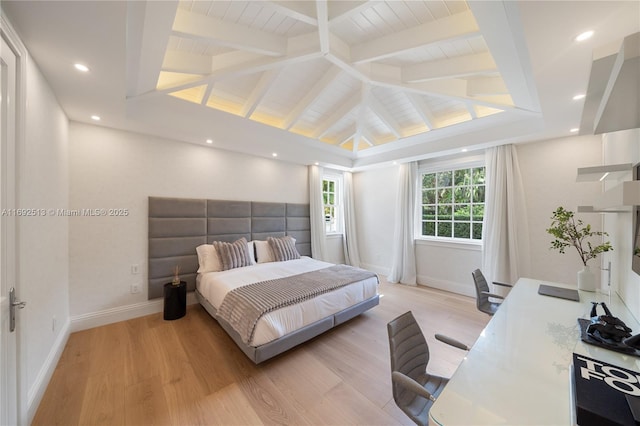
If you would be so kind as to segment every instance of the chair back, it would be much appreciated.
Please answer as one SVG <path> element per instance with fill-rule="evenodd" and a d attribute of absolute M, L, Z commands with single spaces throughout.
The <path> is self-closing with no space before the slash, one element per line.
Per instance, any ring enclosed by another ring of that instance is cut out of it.
<path fill-rule="evenodd" d="M 420 375 L 424 376 L 429 360 L 429 349 L 425 338 L 411 311 L 409 311 L 393 320 L 387 324 L 390 351 L 391 371 L 397 371 L 419 382 Z M 402 388 L 394 383 L 393 388 L 394 399 L 400 407 L 403 400 Z"/>
<path fill-rule="evenodd" d="M 481 292 L 489 292 L 489 287 L 486 279 L 480 269 L 477 269 L 472 272 L 472 276 L 474 281 L 476 292 L 476 301 L 477 309 L 481 311 L 486 313 L 490 313 L 490 304 L 489 297 Z"/>

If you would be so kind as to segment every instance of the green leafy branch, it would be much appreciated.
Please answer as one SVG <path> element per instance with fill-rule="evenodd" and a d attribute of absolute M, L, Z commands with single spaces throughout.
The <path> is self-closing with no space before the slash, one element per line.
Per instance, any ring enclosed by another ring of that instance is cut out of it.
<path fill-rule="evenodd" d="M 574 218 L 574 213 L 559 206 L 553 213 L 552 218 L 551 227 L 545 230 L 555 238 L 551 243 L 551 249 L 555 249 L 564 254 L 567 247 L 571 246 L 575 247 L 585 267 L 588 261 L 595 258 L 601 253 L 614 250 L 608 241 L 598 245 L 594 246 L 587 240 L 592 237 L 596 237 L 608 236 L 608 233 L 599 231 L 592 231 L 589 224 L 584 225 L 582 220 Z"/>

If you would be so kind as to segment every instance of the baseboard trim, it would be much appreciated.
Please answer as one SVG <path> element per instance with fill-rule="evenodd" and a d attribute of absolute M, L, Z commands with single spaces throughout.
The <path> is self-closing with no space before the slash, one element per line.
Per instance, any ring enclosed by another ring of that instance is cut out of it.
<path fill-rule="evenodd" d="M 164 304 L 163 299 L 160 298 L 134 304 L 107 309 L 100 311 L 83 314 L 71 317 L 71 332 L 75 332 L 131 319 L 162 312 Z M 187 293 L 187 304 L 189 305 L 198 303 L 193 292 Z"/>
<path fill-rule="evenodd" d="M 390 272 L 390 268 L 385 267 L 377 265 L 369 264 L 365 263 L 361 263 L 360 267 L 362 268 L 370 271 L 384 276 L 388 276 Z"/>
<path fill-rule="evenodd" d="M 27 410 L 28 424 L 31 424 L 53 374 L 63 352 L 69 337 L 71 321 L 67 319 L 61 330 L 53 344 L 52 348 L 39 371 L 33 384 L 27 394 Z"/>
<path fill-rule="evenodd" d="M 475 298 L 475 288 L 462 284 L 456 282 L 438 279 L 422 275 L 419 275 L 417 279 L 418 284 L 427 286 L 433 288 L 442 290 Z"/>

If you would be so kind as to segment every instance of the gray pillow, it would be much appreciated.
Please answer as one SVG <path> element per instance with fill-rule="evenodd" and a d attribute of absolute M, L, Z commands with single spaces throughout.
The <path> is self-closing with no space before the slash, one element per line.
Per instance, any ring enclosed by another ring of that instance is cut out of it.
<path fill-rule="evenodd" d="M 268 237 L 267 240 L 273 252 L 276 261 L 284 261 L 288 260 L 299 259 L 300 255 L 296 248 L 295 244 L 295 240 L 289 236 L 283 237 Z"/>
<path fill-rule="evenodd" d="M 232 243 L 216 241 L 213 242 L 220 260 L 222 266 L 222 270 L 227 270 L 251 265 L 250 255 L 248 251 L 247 241 L 244 237 L 237 240 Z"/>

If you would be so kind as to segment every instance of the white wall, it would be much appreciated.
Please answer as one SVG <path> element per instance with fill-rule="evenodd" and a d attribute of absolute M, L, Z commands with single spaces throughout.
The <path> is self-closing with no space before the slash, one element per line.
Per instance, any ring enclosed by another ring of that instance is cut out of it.
<path fill-rule="evenodd" d="M 155 196 L 303 203 L 308 203 L 307 167 L 283 162 L 224 151 L 204 146 L 183 143 L 71 121 L 69 166 L 70 172 L 70 209 L 124 208 L 130 210 L 127 217 L 70 217 L 70 304 L 72 318 L 82 317 L 147 302 L 147 226 L 148 196 Z M 139 282 L 143 291 L 138 294 L 130 294 L 130 285 Z M 141 273 L 136 275 L 130 273 L 133 264 L 139 265 Z"/>
<path fill-rule="evenodd" d="M 633 249 L 633 236 L 634 230 L 633 211 L 623 213 L 607 213 L 602 215 L 605 222 L 604 228 L 610 235 L 610 239 L 615 250 L 607 255 L 612 264 L 612 286 L 621 296 L 636 318 L 640 318 L 640 276 L 631 270 L 631 260 Z M 603 135 L 604 160 L 602 164 L 640 163 L 640 129 L 632 129 Z M 607 186 L 619 185 L 619 181 L 632 179 L 631 172 L 617 181 L 607 182 Z"/>
<path fill-rule="evenodd" d="M 387 276 L 391 265 L 391 259 L 393 247 L 395 211 L 395 206 L 397 194 L 398 167 L 387 167 L 353 174 L 354 197 L 359 253 L 362 267 Z"/>
<path fill-rule="evenodd" d="M 68 219 L 49 214 L 43 217 L 22 217 L 18 223 L 19 265 L 19 297 L 27 303 L 26 308 L 19 313 L 23 347 L 20 348 L 22 362 L 26 364 L 27 408 L 30 421 L 33 416 L 66 341 L 69 328 L 69 312 Z M 27 109 L 24 139 L 18 149 L 18 204 L 19 208 L 50 209 L 66 208 L 68 204 L 68 121 L 46 81 L 33 61 L 28 57 L 26 66 L 27 88 Z M 52 325 L 55 317 L 56 326 Z"/>
<path fill-rule="evenodd" d="M 518 145 L 517 149 L 522 173 L 529 219 L 532 277 L 575 284 L 577 271 L 582 268 L 578 255 L 569 251 L 564 256 L 548 250 L 551 239 L 545 230 L 549 225 L 552 212 L 561 205 L 574 211 L 578 205 L 591 204 L 600 191 L 601 183 L 575 183 L 576 168 L 600 164 L 602 159 L 601 138 L 596 136 L 583 136 L 557 139 Z M 397 188 L 397 166 L 356 173 L 353 178 L 357 194 L 367 194 L 356 201 L 358 220 L 359 246 L 363 266 L 384 274 L 388 272 L 391 266 Z M 462 294 L 475 295 L 470 271 L 481 266 L 481 248 L 472 244 L 440 243 L 428 241 L 416 241 L 416 254 L 418 283 Z M 579 215 L 599 230 L 601 225 L 599 217 L 590 215 Z"/>
<path fill-rule="evenodd" d="M 518 145 L 517 150 L 523 181 L 529 226 L 531 265 L 530 274 L 533 278 L 577 285 L 577 273 L 583 266 L 579 256 L 573 247 L 568 247 L 565 254 L 549 249 L 552 238 L 545 230 L 550 226 L 552 213 L 557 207 L 562 206 L 575 212 L 578 205 L 592 205 L 596 197 L 601 191 L 602 184 L 598 182 L 576 182 L 577 168 L 600 165 L 602 160 L 602 144 L 600 136 L 576 136 Z M 594 230 L 602 230 L 601 215 L 579 213 L 574 216 L 592 225 Z M 593 269 L 601 264 L 599 259 L 589 262 Z"/>

